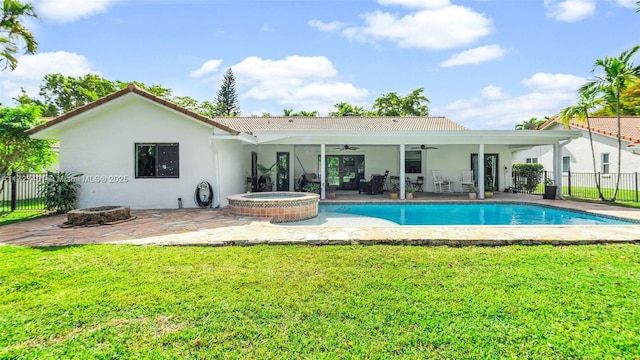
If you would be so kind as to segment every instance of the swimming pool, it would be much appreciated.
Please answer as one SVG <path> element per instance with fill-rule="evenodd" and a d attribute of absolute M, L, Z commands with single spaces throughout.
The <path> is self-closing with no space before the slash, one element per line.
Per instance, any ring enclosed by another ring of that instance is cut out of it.
<path fill-rule="evenodd" d="M 320 204 L 319 209 L 319 215 L 338 214 L 344 214 L 364 216 L 388 220 L 400 225 L 628 225 L 637 224 L 636 222 L 619 218 L 601 216 L 580 212 L 545 206 L 517 203 L 493 203 L 473 204 L 455 203 L 421 204 L 370 204 L 355 203 L 351 204 Z"/>

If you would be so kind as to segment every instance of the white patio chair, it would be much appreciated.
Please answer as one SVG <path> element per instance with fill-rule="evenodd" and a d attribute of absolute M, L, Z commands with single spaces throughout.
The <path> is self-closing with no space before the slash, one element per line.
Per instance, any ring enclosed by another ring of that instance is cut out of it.
<path fill-rule="evenodd" d="M 467 185 L 471 185 L 471 186 L 475 185 L 475 183 L 473 177 L 473 171 L 471 170 L 467 170 L 465 171 L 461 171 L 462 175 L 462 179 L 460 183 L 460 192 L 463 192 L 463 188 Z"/>
<path fill-rule="evenodd" d="M 434 183 L 434 192 L 439 193 L 443 192 L 444 191 L 450 191 L 450 188 L 449 183 L 444 180 L 442 176 L 441 171 L 437 170 L 433 170 L 435 171 L 432 171 Z"/>

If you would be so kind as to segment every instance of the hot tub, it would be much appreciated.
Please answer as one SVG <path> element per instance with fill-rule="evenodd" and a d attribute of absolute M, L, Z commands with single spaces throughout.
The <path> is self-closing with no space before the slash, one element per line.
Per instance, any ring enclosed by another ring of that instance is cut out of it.
<path fill-rule="evenodd" d="M 318 214 L 318 209 L 319 195 L 312 193 L 288 192 L 262 192 L 260 193 L 252 193 L 232 195 L 227 197 L 231 213 L 238 216 L 261 217 L 270 218 L 272 222 L 284 222 L 304 220 L 316 217 Z"/>

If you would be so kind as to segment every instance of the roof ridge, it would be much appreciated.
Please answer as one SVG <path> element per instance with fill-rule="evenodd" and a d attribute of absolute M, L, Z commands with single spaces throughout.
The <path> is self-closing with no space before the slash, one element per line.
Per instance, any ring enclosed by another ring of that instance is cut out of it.
<path fill-rule="evenodd" d="M 211 118 L 205 116 L 180 106 L 170 101 L 153 94 L 139 87 L 132 82 L 125 87 L 112 93 L 56 117 L 25 132 L 27 135 L 31 135 L 58 124 L 68 119 L 87 111 L 100 106 L 122 96 L 129 93 L 134 93 L 166 107 L 182 113 L 195 119 L 234 134 L 239 134 L 240 131 L 226 125 L 220 123 Z"/>

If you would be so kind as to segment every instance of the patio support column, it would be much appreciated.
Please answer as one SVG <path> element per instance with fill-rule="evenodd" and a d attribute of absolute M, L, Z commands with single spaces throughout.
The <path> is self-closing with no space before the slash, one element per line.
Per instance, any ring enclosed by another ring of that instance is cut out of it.
<path fill-rule="evenodd" d="M 321 182 L 321 188 L 320 199 L 322 200 L 326 199 L 326 176 L 325 171 L 326 165 L 325 167 L 326 148 L 326 144 L 322 143 L 321 146 L 321 152 L 320 167 L 319 171 Z"/>
<path fill-rule="evenodd" d="M 485 177 L 484 171 L 485 169 L 484 155 L 485 153 L 484 144 L 480 142 L 478 150 L 477 177 L 476 181 L 478 182 L 478 199 L 484 199 L 485 183 L 484 179 Z"/>
<path fill-rule="evenodd" d="M 399 198 L 401 199 L 405 199 L 406 176 L 405 173 L 405 144 L 400 144 L 400 167 L 399 180 L 400 190 Z"/>
<path fill-rule="evenodd" d="M 562 199 L 562 147 L 560 142 L 553 144 L 553 177 L 554 183 L 557 187 L 557 190 L 555 196 L 556 199 Z"/>

